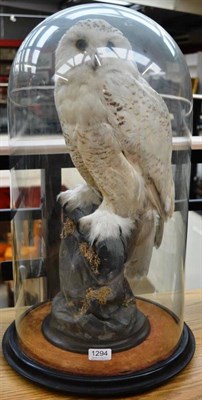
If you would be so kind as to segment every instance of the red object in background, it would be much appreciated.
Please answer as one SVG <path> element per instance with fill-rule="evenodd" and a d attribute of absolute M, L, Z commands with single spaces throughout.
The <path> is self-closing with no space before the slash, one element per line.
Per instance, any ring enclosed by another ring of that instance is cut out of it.
<path fill-rule="evenodd" d="M 10 191 L 8 187 L 1 187 L 0 190 L 0 209 L 9 209 L 10 207 Z"/>
<path fill-rule="evenodd" d="M 24 208 L 25 207 L 40 207 L 40 196 L 41 198 L 40 191 L 40 187 L 34 187 L 34 186 L 30 188 L 23 187 L 19 189 L 18 197 L 15 205 L 17 208 L 20 207 Z M 10 207 L 10 189 L 7 187 L 1 187 L 0 190 L 0 209 L 9 209 Z"/>
<path fill-rule="evenodd" d="M 18 192 L 16 196 L 15 204 L 14 208 L 24 208 L 28 207 L 33 208 L 31 207 L 36 208 L 40 207 L 41 201 L 41 188 L 38 186 L 35 186 L 31 187 L 22 187 L 18 188 Z M 1 187 L 0 190 L 0 209 L 9 209 L 10 207 L 10 189 L 7 187 Z M 62 185 L 61 191 L 62 190 L 63 191 L 68 190 L 66 186 Z"/>
<path fill-rule="evenodd" d="M 24 187 L 22 187 L 18 189 L 18 194 L 17 198 L 15 202 L 15 206 L 16 208 L 20 208 L 33 207 L 33 208 L 40 207 L 41 197 L 41 192 L 40 187 L 34 187 L 34 186 L 30 188 Z"/>
<path fill-rule="evenodd" d="M 21 45 L 22 41 L 23 40 L 15 39 L 0 39 L 0 47 L 17 48 Z"/>

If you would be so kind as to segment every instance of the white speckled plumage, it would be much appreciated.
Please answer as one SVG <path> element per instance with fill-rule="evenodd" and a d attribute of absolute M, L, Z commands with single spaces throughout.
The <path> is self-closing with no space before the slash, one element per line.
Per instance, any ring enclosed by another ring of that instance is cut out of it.
<path fill-rule="evenodd" d="M 174 194 L 171 166 L 171 129 L 169 113 L 163 100 L 141 76 L 132 57 L 131 45 L 121 32 L 102 20 L 82 20 L 66 32 L 59 42 L 56 52 L 56 71 L 55 102 L 68 150 L 75 165 L 85 180 L 88 187 L 81 187 L 79 197 L 82 204 L 82 192 L 86 201 L 88 191 L 90 202 L 92 191 L 100 205 L 94 213 L 80 219 L 80 227 L 88 233 L 90 242 L 112 236 L 117 237 L 120 233 L 120 228 L 125 236 L 134 236 L 127 265 L 128 273 L 143 275 L 147 272 L 153 245 L 160 246 L 164 221 L 173 214 Z M 73 203 L 74 193 L 68 191 L 63 194 L 63 203 L 70 200 L 71 208 L 78 205 L 78 190 Z"/>

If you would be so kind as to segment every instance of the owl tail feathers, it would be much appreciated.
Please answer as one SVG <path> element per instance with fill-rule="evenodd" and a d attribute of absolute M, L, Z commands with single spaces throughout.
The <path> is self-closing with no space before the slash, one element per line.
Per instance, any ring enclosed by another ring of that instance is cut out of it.
<path fill-rule="evenodd" d="M 145 219 L 138 230 L 134 232 L 133 239 L 131 243 L 131 250 L 127 261 L 125 264 L 125 274 L 127 278 L 133 280 L 138 281 L 147 275 L 152 255 L 153 247 L 155 243 L 156 227 L 155 218 L 151 218 L 149 219 Z"/>
<path fill-rule="evenodd" d="M 156 248 L 159 248 L 161 244 L 163 235 L 164 227 L 164 219 L 156 213 L 155 220 L 156 228 L 155 233 L 154 244 Z"/>

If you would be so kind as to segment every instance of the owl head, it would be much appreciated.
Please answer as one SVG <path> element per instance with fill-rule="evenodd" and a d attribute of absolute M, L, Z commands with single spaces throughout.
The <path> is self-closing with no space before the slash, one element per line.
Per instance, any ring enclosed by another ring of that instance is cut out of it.
<path fill-rule="evenodd" d="M 107 64 L 112 64 L 125 60 L 129 60 L 133 54 L 130 43 L 121 31 L 112 26 L 104 20 L 94 19 L 87 19 L 78 22 L 65 33 L 61 39 L 56 50 L 56 73 L 63 74 L 70 72 L 72 69 L 84 67 L 89 68 L 95 71 L 100 67 Z"/>

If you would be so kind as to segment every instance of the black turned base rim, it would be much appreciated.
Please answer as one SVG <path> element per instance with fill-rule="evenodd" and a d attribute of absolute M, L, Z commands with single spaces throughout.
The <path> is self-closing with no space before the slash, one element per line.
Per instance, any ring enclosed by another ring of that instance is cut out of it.
<path fill-rule="evenodd" d="M 63 373 L 53 370 L 35 362 L 29 358 L 20 350 L 14 321 L 8 328 L 3 337 L 3 350 L 4 356 L 10 366 L 21 375 L 29 380 L 47 388 L 71 394 L 76 394 L 92 396 L 113 396 L 137 394 L 147 391 L 164 383 L 180 372 L 189 363 L 193 356 L 195 349 L 195 340 L 192 332 L 188 326 L 184 324 L 183 332 L 177 348 L 171 356 L 162 362 L 160 362 L 147 369 L 134 373 L 122 376 L 104 377 L 91 377 L 72 375 Z"/>

